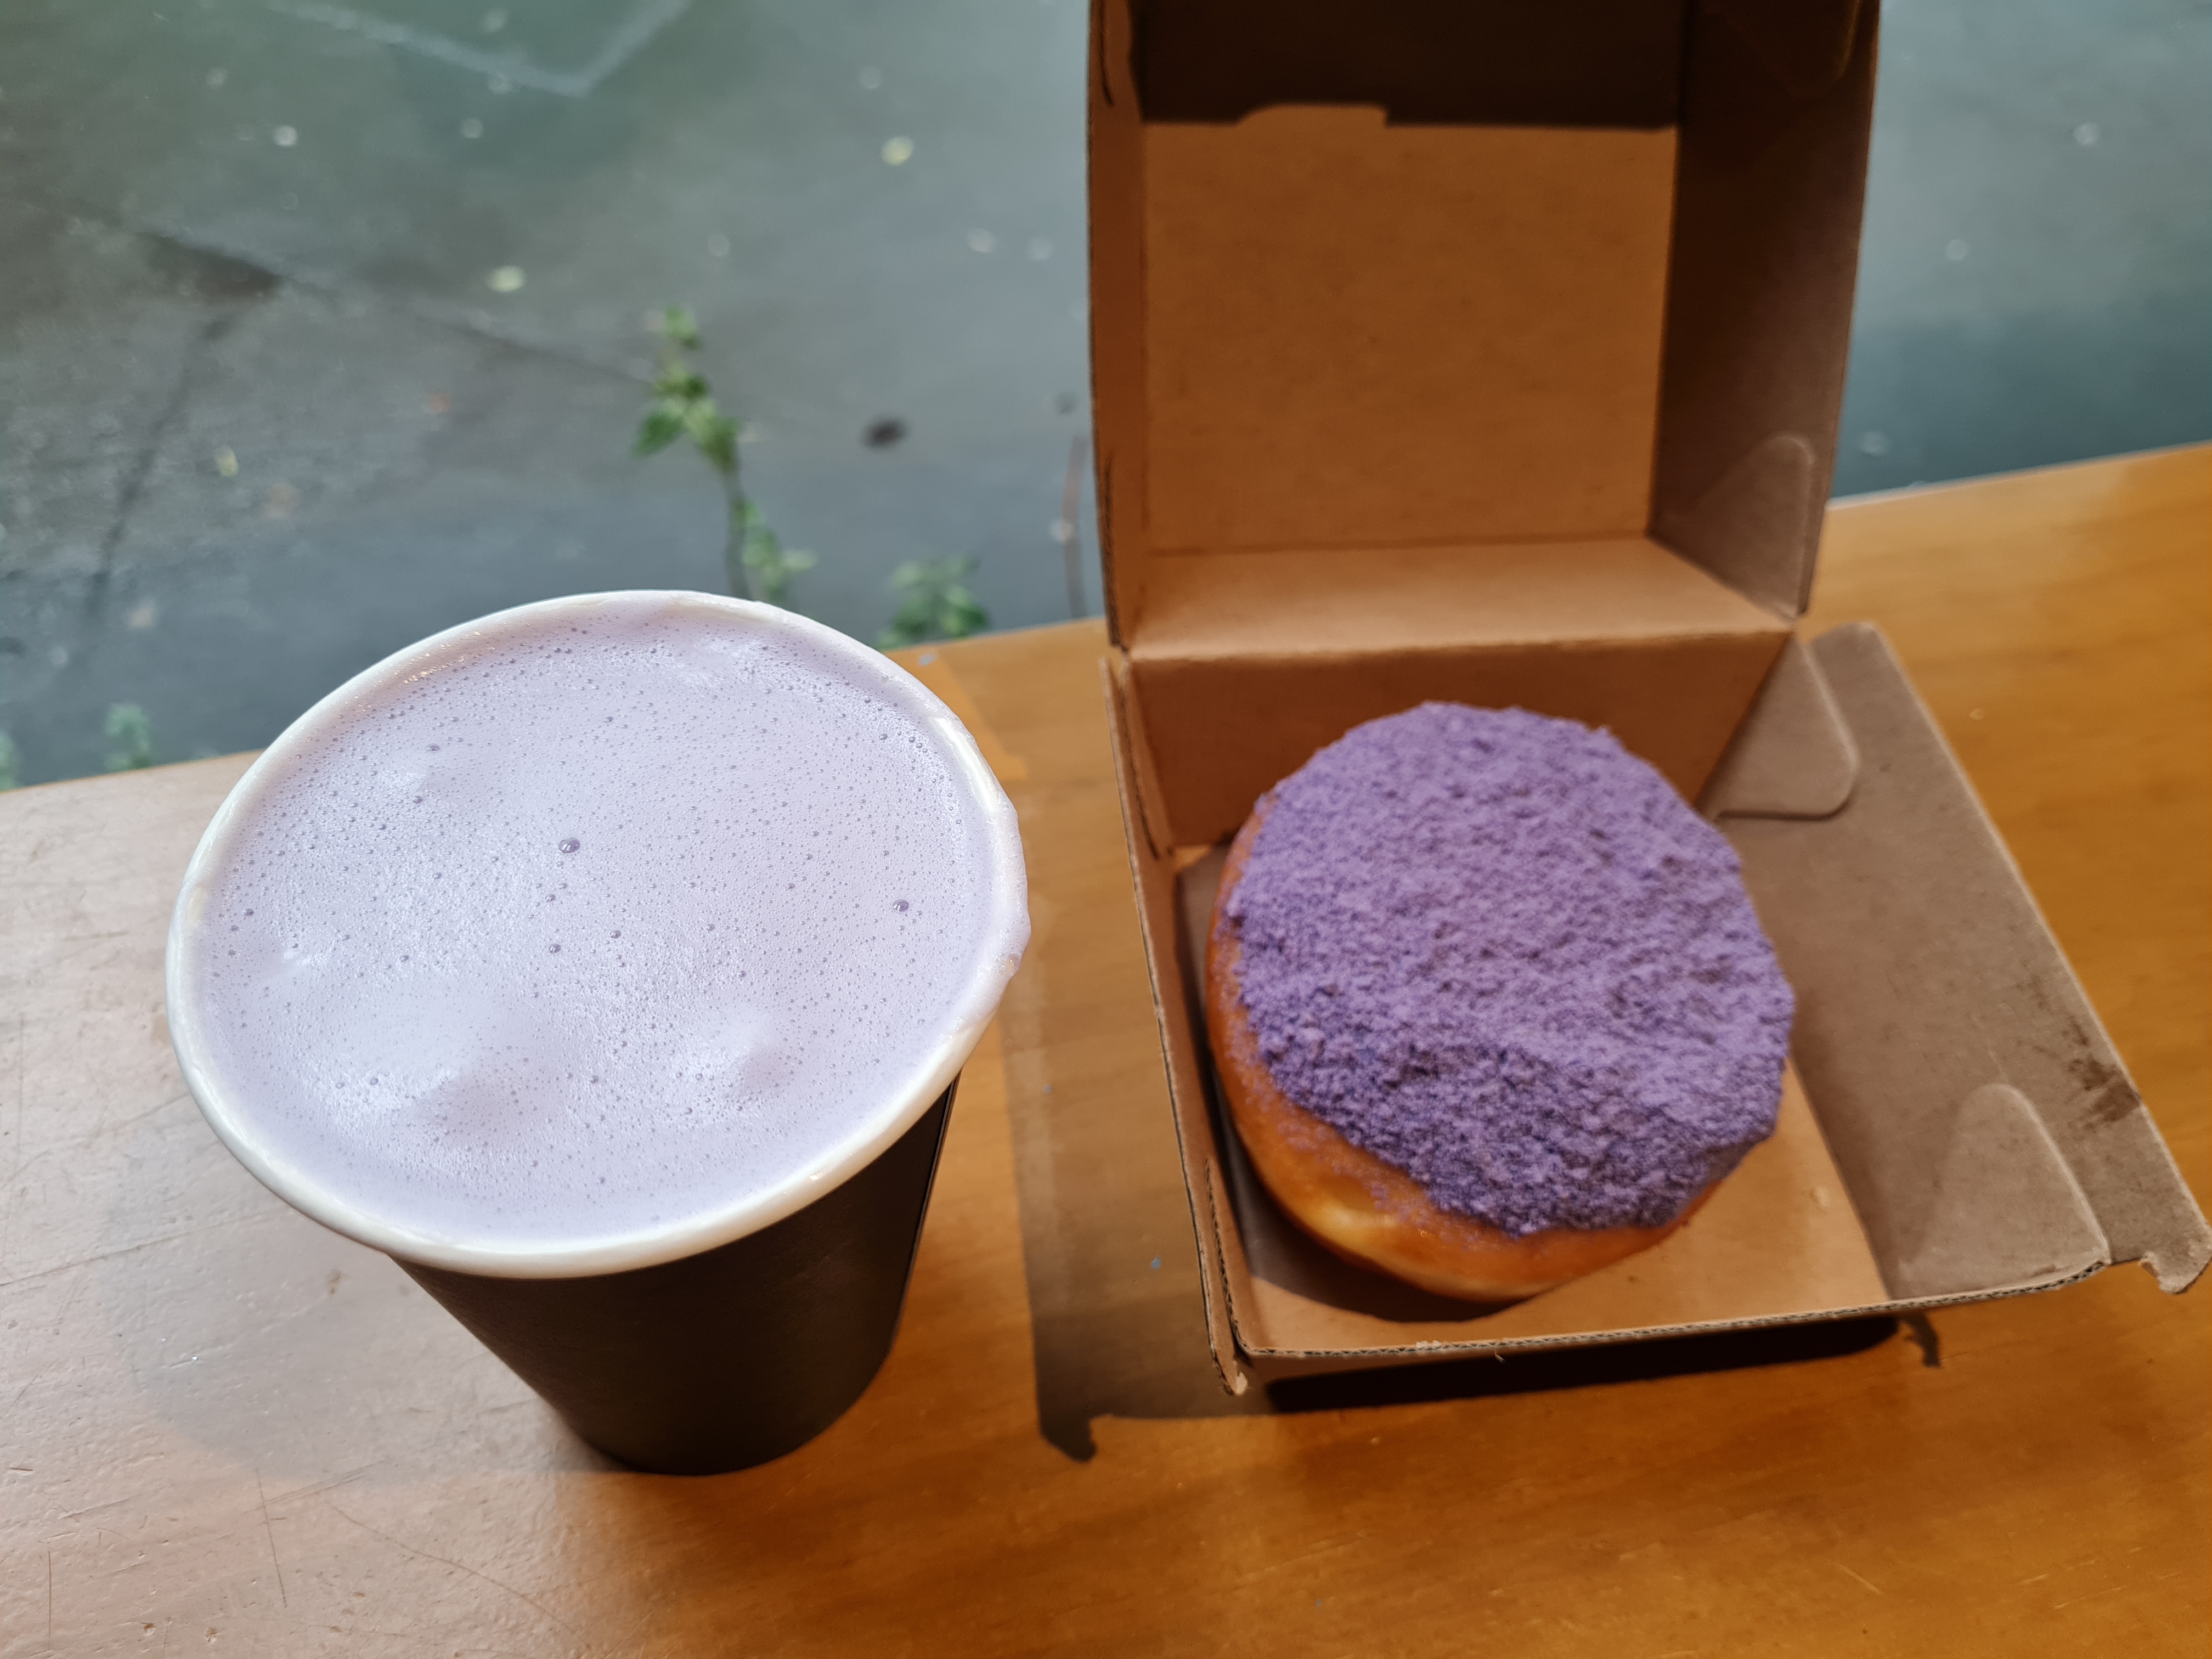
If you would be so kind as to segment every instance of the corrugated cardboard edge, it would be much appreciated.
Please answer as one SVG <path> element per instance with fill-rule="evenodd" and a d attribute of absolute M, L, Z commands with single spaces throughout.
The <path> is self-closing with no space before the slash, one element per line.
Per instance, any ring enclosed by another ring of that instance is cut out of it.
<path fill-rule="evenodd" d="M 1115 769 L 1115 773 L 1155 1015 L 1197 1255 L 1209 1345 L 1224 1386 L 1232 1395 L 1243 1395 L 1252 1384 L 1231 1321 L 1230 1289 L 1224 1261 L 1235 1227 L 1217 1169 L 1219 1157 L 1202 1084 L 1178 1050 L 1187 1056 L 1194 1034 L 1174 1028 L 1188 1015 L 1166 992 L 1161 975 L 1162 951 L 1176 949 L 1174 941 L 1156 938 L 1152 919 L 1158 907 L 1144 902 L 1152 872 L 1144 854 L 1153 848 L 1138 780 L 1141 741 L 1133 740 L 1126 691 L 1127 666 L 1119 653 L 1111 653 L 1100 665 Z"/>
<path fill-rule="evenodd" d="M 2084 1281 L 2110 1265 L 2100 1262 L 2052 1279 L 1985 1291 L 1899 1300 L 1753 1318 L 1462 1344 L 1427 1343 L 1397 1348 L 1373 1348 L 1355 1353 L 1306 1352 L 1284 1349 L 1243 1352 L 1254 1376 L 1264 1383 L 1291 1377 L 1369 1370 L 1413 1363 L 1434 1363 L 1556 1349 L 1605 1346 L 1692 1335 L 1704 1335 L 1805 1325 L 1866 1317 L 1882 1317 L 2039 1293 Z"/>
<path fill-rule="evenodd" d="M 1089 37 L 1091 58 L 1086 114 L 1086 193 L 1090 226 L 1089 279 L 1096 511 L 1109 638 L 1124 643 L 1142 605 L 1135 562 L 1124 556 L 1125 540 L 1141 542 L 1146 483 L 1145 464 L 1144 251 L 1141 234 L 1103 239 L 1096 230 L 1102 218 L 1132 226 L 1141 224 L 1143 210 L 1142 120 L 1131 63 L 1133 26 L 1126 0 L 1092 0 Z"/>

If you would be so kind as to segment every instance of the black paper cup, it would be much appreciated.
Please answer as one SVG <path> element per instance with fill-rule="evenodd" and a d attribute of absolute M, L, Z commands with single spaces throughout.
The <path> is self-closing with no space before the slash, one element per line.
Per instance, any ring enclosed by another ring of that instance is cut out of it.
<path fill-rule="evenodd" d="M 951 1088 L 884 1153 L 818 1200 L 755 1233 L 689 1257 L 629 1272 L 566 1279 L 496 1278 L 399 1261 L 404 1270 L 596 1448 L 645 1471 L 674 1474 L 717 1474 L 769 1462 L 814 1438 L 857 1400 L 880 1368 L 895 1335 L 955 1090 Z"/>
<path fill-rule="evenodd" d="M 698 1474 L 747 1467 L 782 1455 L 817 1435 L 858 1399 L 884 1360 L 896 1331 L 958 1074 L 993 1014 L 1028 937 L 1025 882 L 1015 814 L 970 737 L 944 703 L 883 656 L 810 620 L 768 606 L 702 594 L 576 595 L 506 611 L 411 646 L 343 685 L 293 724 L 244 775 L 210 824 L 188 868 L 172 924 L 167 963 L 167 1015 L 184 1079 L 215 1132 L 254 1176 L 307 1216 L 388 1255 L 597 1448 L 642 1470 Z M 755 1188 L 739 1182 L 726 1202 L 634 1232 L 507 1242 L 480 1230 L 432 1231 L 332 1179 L 328 1162 L 288 1150 L 208 1039 L 195 951 L 217 875 L 283 777 L 289 757 L 380 697 L 507 626 L 530 626 L 615 599 L 702 611 L 717 628 L 783 635 L 835 654 L 935 746 L 954 785 L 974 807 L 982 902 L 979 956 L 946 967 L 948 1003 L 941 1027 L 896 1062 L 884 1099 L 803 1161 Z"/>

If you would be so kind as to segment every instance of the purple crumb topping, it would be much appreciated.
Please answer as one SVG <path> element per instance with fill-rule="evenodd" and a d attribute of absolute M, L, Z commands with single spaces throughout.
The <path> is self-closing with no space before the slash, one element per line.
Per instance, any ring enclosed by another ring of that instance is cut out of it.
<path fill-rule="evenodd" d="M 1735 852 L 1655 771 L 1606 732 L 1528 713 L 1434 702 L 1357 727 L 1277 787 L 1222 923 L 1237 930 L 1242 994 L 1261 1053 L 1285 1097 L 1421 1183 L 1440 1206 L 1517 1236 L 1555 1227 L 1663 1224 L 1773 1129 L 1795 1001 L 1741 884 Z"/>

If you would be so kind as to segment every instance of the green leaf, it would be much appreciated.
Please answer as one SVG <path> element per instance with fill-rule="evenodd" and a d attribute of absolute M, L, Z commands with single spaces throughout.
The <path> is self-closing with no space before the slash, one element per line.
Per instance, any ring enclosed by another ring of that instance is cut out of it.
<path fill-rule="evenodd" d="M 670 306 L 659 313 L 655 331 L 662 337 L 680 349 L 696 350 L 700 342 L 696 318 L 687 307 Z"/>
<path fill-rule="evenodd" d="M 899 649 L 925 642 L 929 637 L 926 609 L 909 605 L 900 609 L 887 629 L 878 636 L 877 644 L 879 649 L 887 651 Z"/>
<path fill-rule="evenodd" d="M 662 401 L 653 404 L 642 420 L 634 448 L 636 455 L 646 456 L 659 453 L 683 434 L 685 426 L 681 407 Z"/>
<path fill-rule="evenodd" d="M 962 638 L 988 627 L 988 614 L 961 580 L 976 567 L 972 557 L 908 562 L 893 571 L 890 585 L 905 596 L 889 628 L 878 638 L 878 646 L 886 650 L 937 640 Z"/>
<path fill-rule="evenodd" d="M 110 773 L 149 768 L 154 764 L 153 732 L 150 720 L 142 707 L 130 703 L 111 704 L 106 717 L 105 733 L 110 744 L 105 768 Z"/>
<path fill-rule="evenodd" d="M 784 605 L 792 578 L 814 567 L 816 561 L 813 554 L 801 550 L 783 549 L 776 534 L 764 524 L 757 508 L 748 501 L 739 519 L 744 529 L 741 563 L 757 578 L 755 585 L 761 598 L 773 604 Z"/>
<path fill-rule="evenodd" d="M 963 587 L 950 590 L 939 616 L 944 637 L 953 639 L 963 638 L 988 629 L 989 625 L 988 614 L 973 595 Z"/>
<path fill-rule="evenodd" d="M 655 398 L 685 403 L 708 398 L 711 389 L 703 376 L 683 364 L 676 363 L 663 366 L 652 384 Z"/>
<path fill-rule="evenodd" d="M 711 400 L 702 400 L 687 411 L 684 422 L 699 450 L 717 470 L 726 474 L 735 473 L 738 465 L 736 445 L 737 427 L 734 421 L 719 412 Z"/>
<path fill-rule="evenodd" d="M 652 384 L 653 401 L 642 419 L 635 447 L 640 455 L 653 455 L 686 436 L 720 475 L 730 504 L 728 530 L 722 550 L 726 580 L 732 593 L 781 604 L 793 578 L 815 566 L 813 554 L 786 550 L 740 488 L 739 422 L 719 409 L 706 378 L 678 353 L 696 350 L 701 343 L 696 319 L 686 307 L 672 306 L 648 317 L 648 327 L 668 344 Z"/>

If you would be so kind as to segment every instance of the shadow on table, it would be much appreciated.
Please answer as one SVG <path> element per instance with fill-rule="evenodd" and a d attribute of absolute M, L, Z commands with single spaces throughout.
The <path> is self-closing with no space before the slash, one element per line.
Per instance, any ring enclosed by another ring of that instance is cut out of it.
<path fill-rule="evenodd" d="M 1873 1318 L 1430 1364 L 1287 1382 L 1231 1396 L 1222 1383 L 1208 1349 L 1191 1217 L 1163 1073 L 1141 939 L 1127 899 L 1128 869 L 1119 811 L 1102 765 L 1097 777 L 1015 786 L 1030 865 L 1032 941 L 1000 1012 L 1042 1435 L 1077 1461 L 1094 1456 L 1093 1419 L 1185 1419 L 1360 1407 L 1643 1382 L 1677 1376 L 1842 1358 L 1877 1346 L 1896 1333 L 1895 1321 Z M 1364 1308 L 1387 1302 L 1410 1321 L 1437 1317 L 1435 1299 L 1339 1266 Z"/>
<path fill-rule="evenodd" d="M 1232 1396 L 1223 1385 L 1208 1349 L 1190 1217 L 1162 1080 L 1159 1099 L 1132 1099 L 1124 1086 L 1090 1088 L 1079 1067 L 1065 1060 L 1048 1075 L 1047 1055 L 1072 1054 L 1036 1029 L 1064 1016 L 1042 993 L 1041 975 L 1011 994 L 1006 1006 L 1008 1088 L 1035 1355 L 1040 1432 L 1055 1447 L 1079 1462 L 1095 1456 L 1095 1418 L 1182 1419 L 1356 1408 L 1645 1382 L 1680 1376 L 1844 1358 L 1879 1346 L 1898 1333 L 1898 1321 L 1872 1317 L 1437 1363 L 1291 1380 Z M 1049 944 L 1024 970 L 1050 966 Z"/>
<path fill-rule="evenodd" d="M 1283 1380 L 1234 1397 L 1216 1374 L 1198 1314 L 1194 1263 L 1187 1266 L 1189 1307 L 1099 1307 L 1089 1319 L 1066 1309 L 1035 1324 L 1039 1428 L 1045 1439 L 1072 1458 L 1085 1462 L 1097 1454 L 1091 1424 L 1096 1418 L 1174 1419 L 1347 1410 L 1644 1382 L 1680 1376 L 1844 1358 L 1879 1346 L 1899 1334 L 1898 1320 L 1876 1316 L 1407 1365 Z"/>
<path fill-rule="evenodd" d="M 1282 1381 L 1267 1389 L 1273 1409 L 1279 1412 L 1320 1411 L 1535 1393 L 1841 1358 L 1875 1347 L 1898 1334 L 1899 1322 L 1888 1316 L 1872 1316 L 1745 1331 L 1725 1332 L 1462 1360 Z"/>

